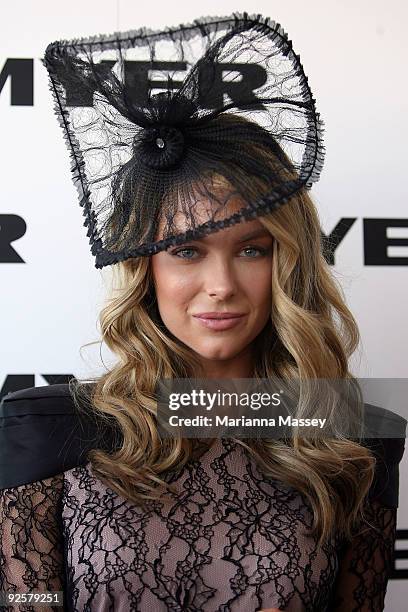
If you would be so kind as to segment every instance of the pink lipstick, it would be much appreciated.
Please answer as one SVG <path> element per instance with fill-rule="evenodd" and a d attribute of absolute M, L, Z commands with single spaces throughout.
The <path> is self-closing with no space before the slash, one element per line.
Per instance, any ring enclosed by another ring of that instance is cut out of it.
<path fill-rule="evenodd" d="M 196 315 L 192 315 L 205 327 L 215 330 L 225 330 L 230 329 L 234 327 L 240 323 L 244 318 L 247 315 L 243 313 L 221 312 L 207 312 L 203 313 L 200 313 Z"/>

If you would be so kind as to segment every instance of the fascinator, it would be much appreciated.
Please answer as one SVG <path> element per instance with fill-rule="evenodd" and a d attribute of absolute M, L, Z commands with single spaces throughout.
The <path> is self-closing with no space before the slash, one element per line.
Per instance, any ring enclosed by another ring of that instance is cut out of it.
<path fill-rule="evenodd" d="M 142 29 L 48 44 L 42 61 L 47 70 L 56 113 L 70 153 L 72 177 L 78 191 L 95 265 L 98 269 L 132 257 L 150 255 L 275 210 L 302 189 L 308 189 L 318 180 L 324 161 L 323 125 L 299 57 L 294 51 L 287 35 L 279 24 L 261 16 L 236 13 L 229 17 L 196 19 L 193 23 L 155 31 Z M 239 203 L 239 209 L 231 212 L 231 202 Z"/>

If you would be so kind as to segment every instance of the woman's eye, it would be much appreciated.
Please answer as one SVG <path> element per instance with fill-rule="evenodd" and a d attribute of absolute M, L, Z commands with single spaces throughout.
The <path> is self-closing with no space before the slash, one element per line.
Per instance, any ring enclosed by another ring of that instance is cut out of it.
<path fill-rule="evenodd" d="M 243 251 L 258 251 L 261 255 L 265 255 L 267 253 L 266 249 L 260 247 L 256 247 L 248 246 L 243 249 Z"/>
<path fill-rule="evenodd" d="M 184 248 L 173 251 L 171 254 L 177 256 L 178 256 L 183 259 L 192 259 L 192 257 L 187 256 L 185 257 L 181 255 L 178 254 L 183 253 L 195 253 L 196 251 L 196 249 L 192 248 Z"/>
<path fill-rule="evenodd" d="M 171 252 L 171 255 L 176 256 L 182 259 L 186 259 L 188 260 L 195 259 L 194 254 L 198 254 L 198 249 L 191 247 L 185 247 L 183 248 L 177 249 Z M 244 251 L 250 251 L 255 252 L 255 257 L 257 256 L 257 252 L 261 256 L 267 255 L 268 250 L 263 248 L 253 246 L 249 246 L 244 248 L 241 252 Z M 254 256 L 250 254 L 250 258 L 254 258 Z"/>

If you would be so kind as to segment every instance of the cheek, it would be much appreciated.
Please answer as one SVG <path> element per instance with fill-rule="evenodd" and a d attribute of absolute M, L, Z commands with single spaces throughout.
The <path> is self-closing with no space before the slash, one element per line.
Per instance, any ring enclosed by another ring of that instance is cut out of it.
<path fill-rule="evenodd" d="M 173 300 L 180 301 L 180 297 L 184 296 L 191 285 L 191 279 L 178 268 L 178 269 L 167 261 L 164 254 L 160 253 L 152 258 L 152 272 L 156 293 L 158 300 Z"/>
<path fill-rule="evenodd" d="M 191 282 L 185 278 L 181 278 L 177 275 L 172 276 L 171 275 L 164 277 L 163 282 L 157 283 L 156 290 L 158 300 L 169 302 L 176 304 L 182 304 L 189 300 L 193 292 L 193 287 Z"/>
<path fill-rule="evenodd" d="M 256 273 L 251 274 L 246 283 L 246 292 L 252 305 L 262 310 L 270 309 L 271 305 L 271 293 L 272 289 L 271 276 L 271 266 L 266 266 L 262 268 L 260 266 Z"/>
<path fill-rule="evenodd" d="M 163 320 L 167 324 L 174 324 L 183 319 L 194 296 L 194 281 L 191 275 L 183 274 L 169 268 L 160 270 L 155 276 L 155 281 L 156 295 L 160 314 Z"/>

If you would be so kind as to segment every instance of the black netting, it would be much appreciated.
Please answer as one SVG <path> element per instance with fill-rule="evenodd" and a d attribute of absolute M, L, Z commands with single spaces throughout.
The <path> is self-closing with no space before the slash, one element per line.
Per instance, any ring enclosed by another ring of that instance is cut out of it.
<path fill-rule="evenodd" d="M 97 268 L 139 255 L 151 255 L 169 247 L 274 210 L 302 188 L 309 189 L 319 177 L 324 157 L 323 126 L 299 58 L 293 51 L 291 42 L 279 24 L 258 16 L 235 14 L 231 17 L 200 19 L 189 25 L 153 32 L 146 29 L 70 41 L 60 41 L 48 45 L 43 62 L 48 71 L 57 113 L 71 154 L 73 178 L 78 189 Z"/>

